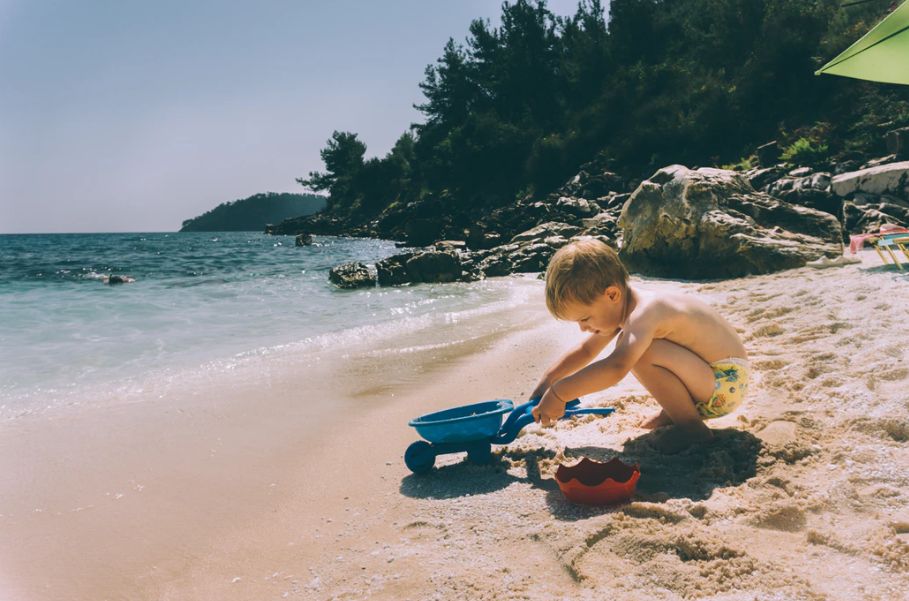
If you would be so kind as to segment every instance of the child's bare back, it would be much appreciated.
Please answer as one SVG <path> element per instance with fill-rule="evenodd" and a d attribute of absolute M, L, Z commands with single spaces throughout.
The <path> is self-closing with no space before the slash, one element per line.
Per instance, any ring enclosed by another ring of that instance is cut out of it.
<path fill-rule="evenodd" d="M 647 429 L 672 424 L 676 427 L 661 433 L 657 443 L 666 452 L 675 452 L 693 443 L 711 440 L 712 434 L 703 421 L 728 414 L 741 404 L 748 382 L 749 369 L 745 348 L 732 326 L 708 305 L 690 295 L 676 294 L 661 295 L 645 294 L 628 285 L 627 274 L 614 252 L 598 241 L 575 242 L 555 255 L 547 272 L 547 305 L 558 318 L 579 323 L 581 330 L 592 334 L 585 342 L 565 355 L 547 371 L 534 393 L 543 395 L 533 415 L 547 426 L 564 413 L 564 401 L 615 385 L 631 371 L 661 406 L 663 410 L 640 424 Z M 615 349 L 605 358 L 593 361 L 614 337 L 616 341 Z"/>
<path fill-rule="evenodd" d="M 693 296 L 681 294 L 665 294 L 657 296 L 647 292 L 640 292 L 629 286 L 633 296 L 638 298 L 636 305 L 629 313 L 626 326 L 631 328 L 638 319 L 654 322 L 654 339 L 663 339 L 688 349 L 708 363 L 731 357 L 747 359 L 746 351 L 739 337 L 731 325 L 711 307 Z M 621 339 L 623 333 L 619 333 L 617 344 Z"/>

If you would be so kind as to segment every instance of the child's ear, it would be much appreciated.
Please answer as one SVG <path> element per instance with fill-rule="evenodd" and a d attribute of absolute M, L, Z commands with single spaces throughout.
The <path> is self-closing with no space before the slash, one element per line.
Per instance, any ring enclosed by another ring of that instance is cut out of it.
<path fill-rule="evenodd" d="M 613 285 L 606 288 L 604 294 L 610 301 L 615 302 L 621 298 L 621 291 L 618 286 Z"/>

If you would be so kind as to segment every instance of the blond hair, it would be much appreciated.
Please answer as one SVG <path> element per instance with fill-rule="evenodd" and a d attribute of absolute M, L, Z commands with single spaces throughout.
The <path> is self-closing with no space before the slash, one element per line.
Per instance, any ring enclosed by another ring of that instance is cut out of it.
<path fill-rule="evenodd" d="M 551 259 L 545 275 L 546 283 L 546 305 L 552 315 L 563 320 L 566 304 L 573 302 L 589 305 L 610 286 L 619 285 L 624 293 L 627 288 L 628 273 L 615 251 L 604 243 L 596 239 L 586 239 L 573 242 L 559 249 Z"/>

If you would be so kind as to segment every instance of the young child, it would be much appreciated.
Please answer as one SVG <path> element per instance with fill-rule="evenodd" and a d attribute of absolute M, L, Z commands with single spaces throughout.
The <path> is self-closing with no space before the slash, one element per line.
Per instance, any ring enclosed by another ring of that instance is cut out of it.
<path fill-rule="evenodd" d="M 713 309 L 697 299 L 680 294 L 648 295 L 629 286 L 627 271 L 612 248 L 596 239 L 573 242 L 559 250 L 551 260 L 546 273 L 546 301 L 549 311 L 558 319 L 577 322 L 581 330 L 592 333 L 583 343 L 563 356 L 546 372 L 530 397 L 543 397 L 533 411 L 534 418 L 544 426 L 550 426 L 563 415 L 566 401 L 615 385 L 630 371 L 661 405 L 662 410 L 644 421 L 640 426 L 650 429 L 673 424 L 655 442 L 662 452 L 675 453 L 694 443 L 708 441 L 714 436 L 703 420 L 728 414 L 739 406 L 747 389 L 749 369 L 745 348 L 735 330 Z M 615 350 L 606 357 L 591 363 L 616 335 Z"/>

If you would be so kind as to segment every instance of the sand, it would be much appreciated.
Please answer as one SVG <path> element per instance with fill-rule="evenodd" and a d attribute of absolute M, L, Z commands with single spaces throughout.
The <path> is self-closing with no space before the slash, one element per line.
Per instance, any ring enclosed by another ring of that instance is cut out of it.
<path fill-rule="evenodd" d="M 607 419 L 588 416 L 547 429 L 529 425 L 514 443 L 496 449 L 493 465 L 473 466 L 460 455 L 441 457 L 431 475 L 414 477 L 403 464 L 402 452 L 416 437 L 406 420 L 429 411 L 486 398 L 524 399 L 546 365 L 581 337 L 575 326 L 549 320 L 541 307 L 518 331 L 409 366 L 420 374 L 340 421 L 275 401 L 276 412 L 249 421 L 248 393 L 239 392 L 234 403 L 198 413 L 192 423 L 162 410 L 148 427 L 128 429 L 130 441 L 167 438 L 167 444 L 152 448 L 110 441 L 76 442 L 88 426 L 72 420 L 55 430 L 22 427 L 2 439 L 3 470 L 10 469 L 19 450 L 73 446 L 79 461 L 60 458 L 56 485 L 42 487 L 37 460 L 17 474 L 38 480 L 31 498 L 0 497 L 1 582 L 10 599 L 619 599 L 813 600 L 904 599 L 909 588 L 909 351 L 909 275 L 882 268 L 876 255 L 865 251 L 862 264 L 816 270 L 810 268 L 708 284 L 637 280 L 639 286 L 696 293 L 719 309 L 740 330 L 755 369 L 748 400 L 736 413 L 710 422 L 717 435 L 713 444 L 666 457 L 648 445 L 654 434 L 636 427 L 657 405 L 633 378 L 583 400 L 585 405 L 614 406 L 618 411 Z M 584 457 L 640 463 L 642 475 L 634 500 L 618 507 L 584 507 L 567 503 L 552 480 L 557 466 Z M 94 508 L 132 500 L 119 513 L 71 509 L 94 490 Z M 124 489 L 119 500 L 97 498 L 110 479 L 117 464 Z M 211 464 L 211 435 L 218 437 L 232 461 Z M 314 420 L 319 426 L 304 444 L 286 431 Z M 110 419 L 124 428 L 136 421 L 125 413 Z M 55 513 L 49 490 L 66 500 Z M 116 462 L 104 461 L 110 450 L 124 454 Z M 346 368 L 369 365 L 355 357 Z M 144 489 L 126 489 L 130 477 Z M 139 465 L 149 478 L 135 480 Z M 20 513 L 31 504 L 41 512 Z M 17 503 L 13 521 L 7 508 Z"/>

